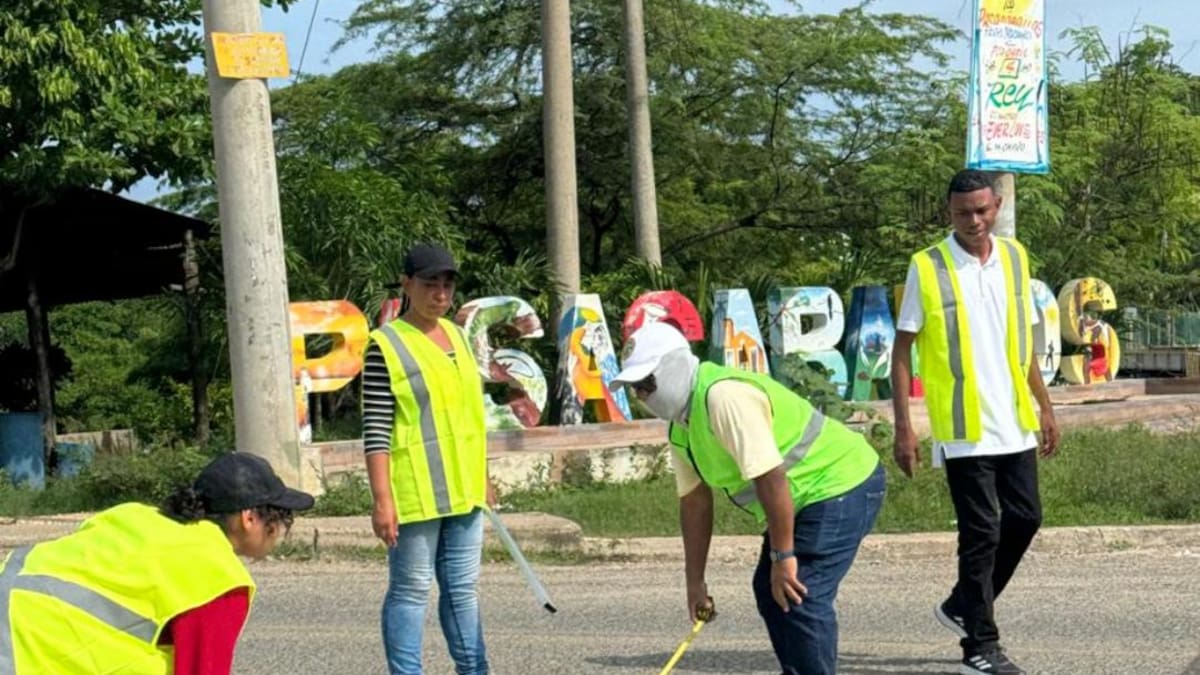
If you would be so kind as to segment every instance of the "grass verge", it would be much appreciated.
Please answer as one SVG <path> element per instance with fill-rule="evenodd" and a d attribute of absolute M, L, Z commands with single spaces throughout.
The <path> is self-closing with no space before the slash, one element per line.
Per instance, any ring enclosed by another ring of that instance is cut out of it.
<path fill-rule="evenodd" d="M 1065 434 L 1059 456 L 1041 464 L 1040 476 L 1045 525 L 1050 526 L 1093 526 L 1200 522 L 1200 433 L 1156 434 L 1136 425 L 1127 428 L 1078 430 Z M 41 493 L 14 487 L 0 475 L 0 517 L 98 510 L 126 500 L 157 502 L 178 482 L 190 480 L 209 457 L 195 450 L 177 449 L 126 457 L 105 458 L 75 479 L 51 481 Z M 579 523 L 588 537 L 678 536 L 678 504 L 671 475 L 620 484 L 596 483 L 513 492 L 501 498 L 508 510 L 554 513 Z M 889 492 L 875 528 L 877 532 L 945 531 L 954 529 L 954 516 L 942 471 L 923 467 L 912 481 L 902 476 L 884 450 Z M 337 482 L 321 497 L 311 515 L 338 516 L 370 513 L 371 499 L 365 481 L 359 478 Z M 751 517 L 720 496 L 716 500 L 714 531 L 718 534 L 758 534 L 761 530 Z M 302 542 L 289 555 L 302 556 Z"/>
<path fill-rule="evenodd" d="M 1137 426 L 1117 430 L 1097 429 L 1074 431 L 1064 436 L 1059 456 L 1041 463 L 1040 476 L 1045 526 L 1092 526 L 1200 522 L 1200 433 L 1159 435 Z M 678 532 L 678 501 L 675 495 L 673 477 L 664 477 L 620 484 L 596 484 L 518 492 L 504 496 L 505 505 L 517 511 L 541 511 L 566 517 L 580 524 L 586 536 L 676 536 Z M 888 478 L 888 494 L 874 531 L 888 533 L 954 530 L 954 514 L 942 471 L 928 468 L 928 446 L 922 455 L 926 463 L 912 480 L 903 476 L 890 459 L 890 450 L 884 452 Z M 751 517 L 720 496 L 716 497 L 714 530 L 715 534 L 758 534 L 762 530 Z"/>

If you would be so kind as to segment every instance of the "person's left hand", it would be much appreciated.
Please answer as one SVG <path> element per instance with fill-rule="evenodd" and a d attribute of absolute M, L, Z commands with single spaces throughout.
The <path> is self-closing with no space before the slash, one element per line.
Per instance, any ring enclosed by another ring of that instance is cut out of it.
<path fill-rule="evenodd" d="M 498 502 L 494 485 L 490 478 L 486 482 L 486 494 L 485 498 L 489 509 L 494 510 L 496 509 Z"/>
<path fill-rule="evenodd" d="M 1047 458 L 1054 456 L 1058 450 L 1059 438 L 1059 432 L 1054 415 L 1052 410 L 1046 410 L 1041 412 L 1040 421 L 1041 430 L 1040 449 L 1040 457 Z"/>
<path fill-rule="evenodd" d="M 798 579 L 798 565 L 795 556 L 772 563 L 770 575 L 771 591 L 773 598 L 784 612 L 788 612 L 791 605 L 798 605 L 802 603 L 802 597 L 807 594 L 807 589 Z"/>

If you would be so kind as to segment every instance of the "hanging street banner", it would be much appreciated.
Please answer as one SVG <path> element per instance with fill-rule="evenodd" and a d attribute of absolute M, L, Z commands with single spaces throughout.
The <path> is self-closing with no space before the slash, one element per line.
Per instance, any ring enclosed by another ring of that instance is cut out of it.
<path fill-rule="evenodd" d="M 1046 59 L 1045 16 L 1045 0 L 974 0 L 975 23 L 973 29 L 967 146 L 967 168 L 1020 173 L 1045 173 L 1049 171 L 1048 109 L 1048 75 Z"/>

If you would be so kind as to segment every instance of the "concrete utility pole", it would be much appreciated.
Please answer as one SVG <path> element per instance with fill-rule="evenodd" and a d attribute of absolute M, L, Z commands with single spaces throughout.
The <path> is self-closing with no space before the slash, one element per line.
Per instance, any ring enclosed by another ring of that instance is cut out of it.
<path fill-rule="evenodd" d="M 288 485 L 300 485 L 299 445 L 291 374 L 288 297 L 269 95 L 265 79 L 224 79 L 217 72 L 211 37 L 212 32 L 253 33 L 261 30 L 260 0 L 203 0 L 204 27 L 208 52 L 208 78 L 211 100 L 233 390 L 237 450 L 265 457 Z"/>
<path fill-rule="evenodd" d="M 546 192 L 547 247 L 559 295 L 554 320 L 556 326 L 565 296 L 579 293 L 580 273 L 573 93 L 573 68 L 569 0 L 543 0 L 541 5 L 543 32 L 543 126 Z"/>
<path fill-rule="evenodd" d="M 648 102 L 648 85 L 642 0 L 624 0 L 624 40 L 625 44 L 627 104 L 630 128 L 630 147 L 632 167 L 632 191 L 636 250 L 639 258 L 661 266 L 661 253 L 656 204 L 656 193 L 651 138 L 651 129 Z"/>
<path fill-rule="evenodd" d="M 1016 203 L 1015 186 L 1015 175 L 1011 173 L 1001 173 L 996 176 L 996 184 L 998 192 L 1002 199 L 1001 206 L 993 231 L 994 235 L 1003 237 L 1016 238 L 1016 218 L 1015 207 Z"/>

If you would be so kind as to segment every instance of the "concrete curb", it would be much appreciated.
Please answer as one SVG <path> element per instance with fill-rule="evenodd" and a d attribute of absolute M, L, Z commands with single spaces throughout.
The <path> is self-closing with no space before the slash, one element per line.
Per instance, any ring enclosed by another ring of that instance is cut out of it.
<path fill-rule="evenodd" d="M 514 513 L 499 513 L 501 520 L 525 552 L 572 552 L 580 550 L 583 541 L 582 528 L 576 523 L 565 518 L 536 512 Z M 289 538 L 302 542 L 310 542 L 316 536 L 321 547 L 381 548 L 383 544 L 374 536 L 369 516 L 351 516 L 347 517 L 313 518 L 298 518 L 293 525 Z M 493 530 L 489 519 L 484 519 L 484 547 L 500 548 L 503 544 Z"/>
<path fill-rule="evenodd" d="M 1200 555 L 1200 524 L 1162 526 L 1115 526 L 1042 528 L 1030 549 L 1037 554 L 1057 556 L 1086 555 L 1131 550 Z M 957 535 L 953 532 L 904 534 L 873 534 L 864 539 L 858 559 L 881 561 L 903 559 L 943 558 L 951 559 L 956 555 Z M 654 537 L 650 538 L 584 538 L 582 552 L 591 555 L 643 561 L 683 561 L 682 541 L 677 537 Z M 761 536 L 714 536 L 710 551 L 710 559 L 723 562 L 740 562 L 751 563 L 757 559 L 762 542 Z"/>
<path fill-rule="evenodd" d="M 501 513 L 501 519 L 525 552 L 536 553 L 578 554 L 592 557 L 642 561 L 681 562 L 683 554 L 680 537 L 614 538 L 583 537 L 581 527 L 568 519 L 537 512 Z M 1147 550 L 1200 555 L 1200 524 L 1150 526 L 1060 527 L 1042 528 L 1031 549 L 1038 554 L 1061 556 L 1105 553 L 1129 550 Z M 290 535 L 292 541 L 299 543 L 319 542 L 320 547 L 374 549 L 383 546 L 373 535 L 369 516 L 297 518 Z M 869 535 L 863 543 L 859 558 L 879 560 L 940 557 L 953 558 L 956 548 L 956 535 L 952 532 Z M 71 533 L 89 514 L 69 514 L 34 518 L 0 520 L 0 548 L 4 551 Z M 762 543 L 759 536 L 715 536 L 709 551 L 713 561 L 733 562 L 754 561 Z M 485 546 L 498 549 L 502 544 L 485 520 Z"/>
<path fill-rule="evenodd" d="M 567 519 L 535 512 L 519 513 L 501 513 L 501 520 L 525 552 L 578 552 L 581 548 L 583 539 L 581 526 Z M 374 536 L 369 516 L 296 518 L 288 539 L 294 543 L 310 544 L 315 539 L 320 547 L 373 549 L 383 547 L 382 543 Z M 0 550 L 7 552 L 12 549 L 63 536 L 76 530 L 81 522 L 93 514 L 87 513 L 0 519 Z M 490 521 L 485 519 L 485 546 L 499 548 L 503 545 L 492 529 Z"/>

